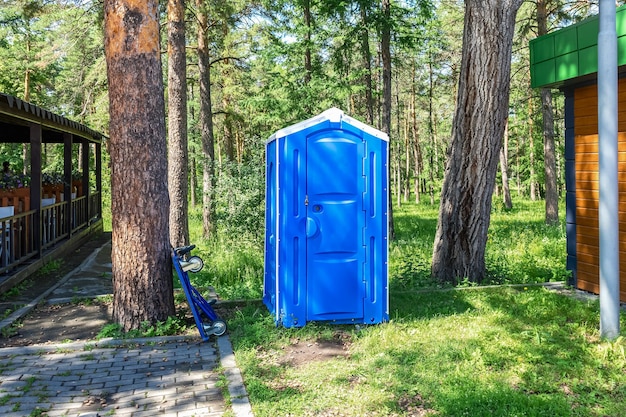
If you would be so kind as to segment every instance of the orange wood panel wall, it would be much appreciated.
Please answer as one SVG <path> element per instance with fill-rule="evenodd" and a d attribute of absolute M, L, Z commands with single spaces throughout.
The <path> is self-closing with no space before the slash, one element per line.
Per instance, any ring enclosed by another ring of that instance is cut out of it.
<path fill-rule="evenodd" d="M 597 84 L 575 89 L 574 95 L 575 168 L 576 190 L 576 245 L 577 267 L 577 288 L 595 293 L 599 293 L 599 239 L 598 218 L 599 192 L 598 117 Z M 619 190 L 620 270 L 620 300 L 626 303 L 626 80 L 620 78 L 618 100 L 618 169 Z"/>

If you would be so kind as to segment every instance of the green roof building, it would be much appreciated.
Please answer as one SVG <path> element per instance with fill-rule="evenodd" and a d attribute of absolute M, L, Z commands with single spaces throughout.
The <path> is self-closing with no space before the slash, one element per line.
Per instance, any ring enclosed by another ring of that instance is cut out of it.
<path fill-rule="evenodd" d="M 599 16 L 593 16 L 581 22 L 530 41 L 531 87 L 559 88 L 565 95 L 565 171 L 566 195 L 567 267 L 572 273 L 570 284 L 582 290 L 599 293 L 599 233 L 598 218 L 599 196 L 598 129 L 598 90 L 597 85 Z M 618 161 L 620 244 L 620 301 L 626 302 L 626 80 L 626 5 L 616 11 L 616 28 L 618 39 Z"/>
<path fill-rule="evenodd" d="M 593 16 L 581 22 L 535 39 L 530 42 L 531 87 L 544 87 L 559 88 L 588 79 L 595 80 L 598 67 L 598 47 L 597 43 L 599 26 L 599 16 Z M 616 10 L 616 28 L 618 39 L 618 66 L 626 66 L 626 6 L 622 6 Z"/>

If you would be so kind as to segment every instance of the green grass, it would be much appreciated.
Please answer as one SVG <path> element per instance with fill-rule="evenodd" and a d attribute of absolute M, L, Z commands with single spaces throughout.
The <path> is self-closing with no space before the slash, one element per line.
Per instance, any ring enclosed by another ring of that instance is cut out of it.
<path fill-rule="evenodd" d="M 566 280 L 569 275 L 565 268 L 566 254 L 566 235 L 564 222 L 558 226 L 546 226 L 544 220 L 544 201 L 515 200 L 513 209 L 509 211 L 501 210 L 498 204 L 492 213 L 486 250 L 487 275 L 483 281 L 483 285 L 504 284 L 520 284 Z M 397 240 L 391 242 L 389 250 L 389 276 L 391 288 L 400 289 L 440 288 L 440 283 L 432 280 L 430 274 L 433 246 L 439 206 L 426 204 L 406 204 L 399 208 L 394 208 L 394 222 Z M 565 210 L 561 208 L 560 213 L 564 215 Z"/>
<path fill-rule="evenodd" d="M 625 340 L 621 337 L 614 342 L 600 341 L 598 331 L 598 305 L 550 292 L 542 287 L 476 288 L 452 291 L 406 292 L 391 295 L 391 322 L 363 328 L 312 323 L 301 329 L 276 328 L 265 309 L 252 305 L 235 314 L 228 323 L 238 364 L 242 370 L 255 415 L 259 417 L 277 415 L 339 415 L 400 416 L 421 415 L 470 416 L 626 416 L 626 372 Z M 294 367 L 277 360 L 288 352 L 291 339 L 316 341 L 331 338 L 339 331 L 349 340 L 349 355 Z"/>
<path fill-rule="evenodd" d="M 187 332 L 187 326 L 183 317 L 170 317 L 164 322 L 159 321 L 154 325 L 152 325 L 148 322 L 143 322 L 139 329 L 124 332 L 120 325 L 115 323 L 105 325 L 96 337 L 96 339 L 109 338 L 109 337 L 122 339 L 150 337 L 156 337 L 181 334 Z"/>
<path fill-rule="evenodd" d="M 520 284 L 566 280 L 569 274 L 565 269 L 566 251 L 566 238 L 564 221 L 560 226 L 546 226 L 544 222 L 544 201 L 515 200 L 513 210 L 505 211 L 497 204 L 492 214 L 486 253 L 487 275 L 482 284 Z M 222 299 L 249 299 L 262 297 L 263 279 L 263 230 L 255 230 L 244 233 L 218 233 L 214 241 L 201 238 L 202 217 L 200 209 L 192 209 L 189 216 L 191 240 L 197 247 L 193 253 L 202 257 L 206 263 L 202 272 L 189 275 L 193 285 L 200 287 L 213 286 Z M 389 244 L 389 281 L 392 290 L 438 289 L 442 285 L 430 277 L 433 242 L 436 229 L 438 205 L 420 204 L 404 204 L 400 208 L 394 207 L 394 216 L 396 239 Z M 565 210 L 561 208 L 560 213 L 564 216 Z"/>
<path fill-rule="evenodd" d="M 264 234 L 263 230 L 257 230 L 253 232 L 228 235 L 219 231 L 215 239 L 207 240 L 202 237 L 202 212 L 196 208 L 190 210 L 189 218 L 191 243 L 197 245 L 192 254 L 200 256 L 204 262 L 204 269 L 198 273 L 189 274 L 192 284 L 197 287 L 213 286 L 217 291 L 221 299 L 250 299 L 262 297 L 263 279 L 264 270 L 263 263 Z"/>
<path fill-rule="evenodd" d="M 515 287 L 441 289 L 441 285 L 429 277 L 438 206 L 408 204 L 394 210 L 396 238 L 389 248 L 390 322 L 374 326 L 340 326 L 313 322 L 299 329 L 278 328 L 264 306 L 254 302 L 228 315 L 231 340 L 256 416 L 407 416 L 422 415 L 457 416 L 626 416 L 626 343 L 623 335 L 614 342 L 599 340 L 599 308 L 597 302 L 582 301 L 530 284 L 567 279 L 564 225 L 549 227 L 543 223 L 543 202 L 514 201 L 514 210 L 504 211 L 497 204 L 492 215 L 486 254 L 488 274 L 482 284 L 523 284 Z M 244 283 L 246 289 L 262 288 L 262 243 L 249 237 L 241 242 L 231 236 L 203 249 L 213 264 L 206 276 L 220 294 L 231 282 Z M 296 365 L 284 360 L 294 340 L 311 343 L 336 338 L 338 334 L 347 341 L 348 355 Z M 622 330 L 626 323 L 622 313 Z"/>
<path fill-rule="evenodd" d="M 48 262 L 38 270 L 38 273 L 42 275 L 48 274 L 59 270 L 63 264 L 63 260 L 61 259 L 55 259 Z"/>

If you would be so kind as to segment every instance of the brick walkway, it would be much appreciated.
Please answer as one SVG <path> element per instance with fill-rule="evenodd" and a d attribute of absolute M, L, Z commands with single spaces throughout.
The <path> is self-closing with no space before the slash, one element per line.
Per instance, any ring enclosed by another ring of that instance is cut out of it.
<path fill-rule="evenodd" d="M 159 342 L 142 345 L 99 347 L 87 344 L 81 346 L 63 345 L 0 349 L 0 416 L 102 416 L 109 415 L 134 417 L 155 415 L 176 417 L 189 416 L 221 416 L 225 410 L 224 400 L 219 385 L 220 373 L 215 372 L 219 359 L 213 343 L 200 343 L 189 341 L 177 341 L 161 338 Z"/>
<path fill-rule="evenodd" d="M 201 342 L 200 337 L 166 337 L 67 343 L 55 345 L 38 345 L 0 349 L 0 417 L 68 416 L 93 417 L 100 416 L 133 417 L 148 416 L 189 417 L 233 415 L 237 417 L 253 417 L 252 412 L 240 371 L 237 367 L 228 334 L 216 339 L 212 337 L 209 342 Z M 55 298 L 59 303 L 77 296 L 85 297 L 101 295 L 110 292 L 111 246 L 109 241 L 86 259 L 83 265 L 63 278 L 59 285 L 0 323 L 6 325 L 18 320 L 44 298 Z M 227 392 L 228 402 L 223 398 Z"/>

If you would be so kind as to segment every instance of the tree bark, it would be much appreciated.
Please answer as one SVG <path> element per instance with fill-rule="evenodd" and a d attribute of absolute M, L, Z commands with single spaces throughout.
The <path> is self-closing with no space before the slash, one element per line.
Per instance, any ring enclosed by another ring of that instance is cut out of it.
<path fill-rule="evenodd" d="M 191 207 L 195 207 L 197 204 L 196 187 L 197 189 L 197 179 L 196 166 L 195 157 L 191 156 L 190 159 L 190 182 L 189 180 L 190 186 L 190 203 Z"/>
<path fill-rule="evenodd" d="M 194 208 L 197 206 L 197 189 L 198 185 L 196 156 L 197 154 L 195 146 L 191 146 L 190 151 L 188 164 L 189 168 L 189 190 L 190 206 Z M 199 125 L 193 106 L 189 110 L 188 115 L 191 125 L 196 126 Z M 190 102 L 195 102 L 195 92 L 194 83 L 188 84 L 188 98 Z"/>
<path fill-rule="evenodd" d="M 210 59 L 209 48 L 207 36 L 208 22 L 208 17 L 205 4 L 202 0 L 196 0 L 198 25 L 197 39 L 198 67 L 200 82 L 200 107 L 199 116 L 203 154 L 202 162 L 203 170 L 203 237 L 210 238 L 216 231 L 215 223 L 214 192 L 214 168 L 215 154 L 213 122 L 211 96 Z"/>
<path fill-rule="evenodd" d="M 552 104 L 552 94 L 549 88 L 541 88 L 543 123 L 544 149 L 545 192 L 545 208 L 546 206 L 545 221 L 547 225 L 555 225 L 559 223 L 558 202 L 559 199 L 557 185 L 557 174 L 555 150 L 554 125 L 553 109 Z"/>
<path fill-rule="evenodd" d="M 441 197 L 440 209 L 433 253 L 432 275 L 440 281 L 455 283 L 460 279 L 466 278 L 473 282 L 480 282 L 485 274 L 485 253 L 492 201 L 500 149 L 508 112 L 512 43 L 516 14 L 523 0 L 467 0 L 465 4 L 465 15 L 461 69 L 457 104 L 452 131 L 452 140 Z"/>
<path fill-rule="evenodd" d="M 530 197 L 531 201 L 536 201 L 537 195 L 536 184 L 535 161 L 534 138 L 534 127 L 533 118 L 529 116 L 528 123 L 529 147 L 529 163 L 530 191 Z M 534 108 L 532 104 L 532 99 L 528 101 L 529 115 L 534 114 Z"/>
<path fill-rule="evenodd" d="M 503 199 L 504 206 L 508 210 L 512 209 L 512 201 L 510 192 L 508 172 L 508 121 L 505 127 L 504 141 L 503 145 L 500 150 L 500 162 L 502 183 Z"/>
<path fill-rule="evenodd" d="M 517 196 L 521 196 L 522 192 L 521 179 L 521 163 L 520 144 L 520 140 L 523 138 L 519 138 L 516 142 L 516 180 Z"/>
<path fill-rule="evenodd" d="M 165 321 L 174 311 L 169 238 L 169 200 L 167 186 L 167 157 L 162 69 L 160 55 L 158 2 L 154 0 L 143 1 L 131 0 L 104 0 L 105 46 L 109 90 L 112 216 L 113 318 L 125 331 L 138 328 L 144 322 Z"/>
<path fill-rule="evenodd" d="M 223 99 L 222 101 L 223 107 L 226 112 L 224 116 L 223 129 L 223 133 L 224 151 L 228 162 L 231 162 L 235 160 L 234 130 L 233 128 L 232 117 L 229 111 L 231 108 L 230 98 L 228 94 L 223 91 Z"/>
<path fill-rule="evenodd" d="M 185 0 L 168 0 L 168 142 L 168 181 L 170 200 L 170 212 L 169 216 L 170 228 L 170 241 L 173 246 L 177 247 L 189 244 L 188 206 L 188 148 L 187 125 L 187 105 L 185 19 Z"/>
<path fill-rule="evenodd" d="M 368 27 L 369 23 L 366 2 L 362 0 L 359 3 L 362 27 L 361 30 L 361 52 L 363 65 L 365 70 L 364 75 L 365 92 L 366 108 L 366 120 L 367 124 L 372 125 L 374 121 L 374 110 L 373 89 L 371 65 L 371 54 L 369 40 L 369 32 Z"/>
<path fill-rule="evenodd" d="M 415 61 L 413 61 L 412 69 L 413 76 L 411 90 L 411 99 L 410 103 L 411 113 L 411 132 L 413 147 L 414 175 L 414 185 L 415 203 L 420 204 L 420 182 L 421 172 L 423 168 L 422 152 L 419 140 L 416 106 L 417 107 L 416 81 Z"/>
<path fill-rule="evenodd" d="M 558 204 L 557 173 L 555 150 L 554 114 L 552 104 L 552 94 L 550 89 L 542 87 L 541 92 L 543 124 L 544 154 L 545 192 L 545 222 L 549 225 L 555 225 L 559 223 Z M 537 13 L 538 37 L 548 33 L 547 10 L 546 0 L 537 0 Z"/>
<path fill-rule="evenodd" d="M 401 206 L 402 185 L 401 170 L 401 164 L 400 157 L 401 153 L 399 148 L 397 153 L 395 151 L 396 158 L 395 165 L 394 163 L 395 169 L 395 185 L 394 189 L 396 190 L 396 203 L 397 207 Z"/>
<path fill-rule="evenodd" d="M 27 66 L 24 77 L 24 92 L 23 101 L 30 102 L 31 79 L 31 70 L 30 68 L 31 64 L 27 62 Z M 30 58 L 30 40 L 27 35 L 25 44 L 26 54 L 27 57 Z"/>
<path fill-rule="evenodd" d="M 311 7 L 310 0 L 304 0 L 303 4 L 304 22 L 306 27 L 305 32 L 305 46 L 304 67 L 305 71 L 304 80 L 305 85 L 308 85 L 310 83 L 312 75 L 312 61 L 311 46 L 312 24 Z"/>
<path fill-rule="evenodd" d="M 437 148 L 435 133 L 434 128 L 435 124 L 433 110 L 433 104 L 434 86 L 432 62 L 432 57 L 431 54 L 428 65 L 429 67 L 429 108 L 428 127 L 431 146 L 429 154 L 430 158 L 429 163 L 430 163 L 429 178 L 430 182 L 429 187 L 430 204 L 435 205 L 434 179 L 434 175 L 436 167 L 435 153 Z"/>
<path fill-rule="evenodd" d="M 382 130 L 388 134 L 391 142 L 391 113 L 392 97 L 391 50 L 390 46 L 391 42 L 391 35 L 390 18 L 391 20 L 390 0 L 382 0 L 382 10 L 384 21 L 381 34 L 381 44 L 383 89 Z M 390 197 L 388 207 L 389 240 L 394 240 L 395 234 L 393 216 L 393 204 Z M 389 164 L 389 171 L 391 174 L 391 164 Z M 390 142 L 389 147 L 391 150 L 391 144 Z"/>
<path fill-rule="evenodd" d="M 405 118 L 404 128 L 405 144 L 405 165 L 404 192 L 404 197 L 403 195 L 404 202 L 408 202 L 410 196 L 411 174 L 411 150 L 409 134 L 409 122 L 408 118 Z"/>

